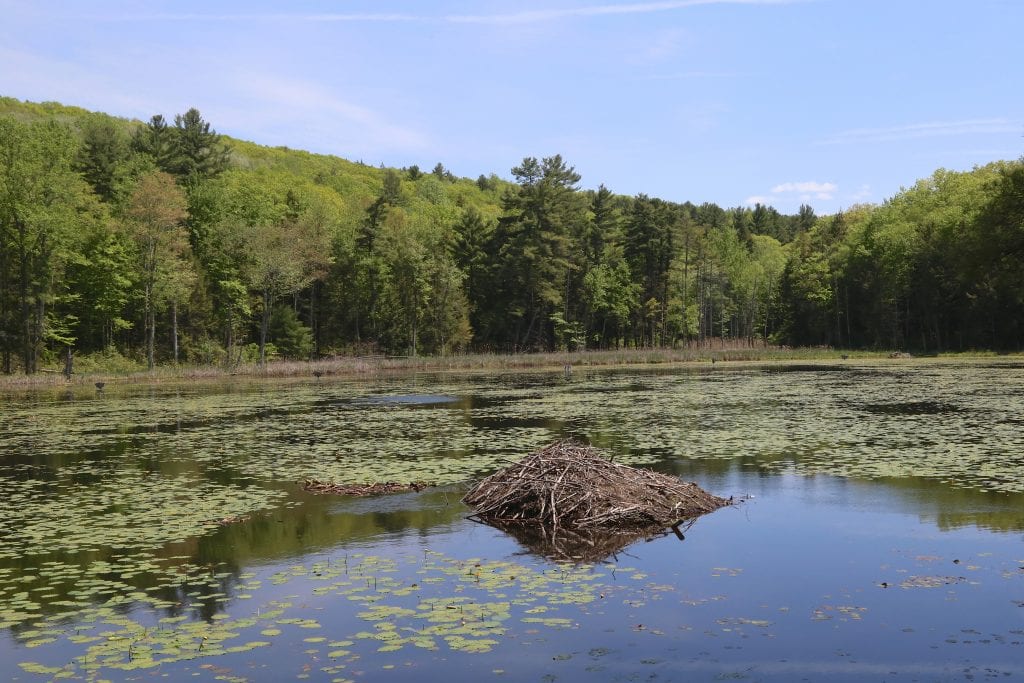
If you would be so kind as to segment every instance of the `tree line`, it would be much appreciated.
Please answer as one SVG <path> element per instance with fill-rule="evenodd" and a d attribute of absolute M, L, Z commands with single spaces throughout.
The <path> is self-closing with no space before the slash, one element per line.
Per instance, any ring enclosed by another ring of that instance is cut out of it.
<path fill-rule="evenodd" d="M 124 358 L 147 364 L 265 362 L 269 357 L 312 358 L 344 353 L 445 354 L 468 350 L 505 351 L 668 346 L 725 338 L 785 344 L 928 349 L 1021 349 L 1024 165 L 1005 161 L 964 173 L 941 171 L 878 206 L 858 206 L 831 216 L 817 216 L 808 205 L 789 216 L 763 205 L 729 208 L 580 189 L 580 175 L 560 156 L 524 158 L 507 181 L 494 175 L 460 179 L 438 163 L 433 170 L 381 168 L 284 148 L 269 148 L 220 136 L 195 108 L 168 121 L 158 114 L 143 124 L 54 104 L 34 105 L 0 97 L 0 371 L 32 373 L 69 352 Z"/>

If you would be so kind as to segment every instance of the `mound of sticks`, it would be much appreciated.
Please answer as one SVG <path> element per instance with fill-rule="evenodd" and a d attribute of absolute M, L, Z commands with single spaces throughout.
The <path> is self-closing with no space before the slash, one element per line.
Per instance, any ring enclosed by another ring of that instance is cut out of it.
<path fill-rule="evenodd" d="M 308 479 L 303 482 L 303 489 L 313 493 L 358 496 L 371 496 L 402 492 L 417 492 L 436 485 L 426 482 L 413 482 L 409 483 L 387 482 L 360 484 L 340 484 L 320 481 L 313 479 Z"/>
<path fill-rule="evenodd" d="M 550 531 L 565 529 L 579 532 L 592 530 L 647 531 L 677 526 L 681 522 L 729 505 L 730 501 L 707 493 L 695 484 L 682 481 L 676 477 L 614 463 L 591 447 L 568 440 L 557 442 L 482 480 L 464 496 L 463 501 L 475 509 L 475 516 L 486 522 L 538 524 Z"/>

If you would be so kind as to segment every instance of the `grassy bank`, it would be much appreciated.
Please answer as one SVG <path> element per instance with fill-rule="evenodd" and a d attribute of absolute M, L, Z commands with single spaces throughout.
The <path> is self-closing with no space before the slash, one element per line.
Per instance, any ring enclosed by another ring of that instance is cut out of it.
<path fill-rule="evenodd" d="M 55 387 L 73 385 L 91 385 L 97 382 L 108 384 L 139 384 L 184 381 L 222 380 L 232 377 L 252 378 L 353 377 L 420 372 L 491 372 L 552 369 L 649 365 L 774 362 L 823 362 L 889 359 L 893 353 L 886 351 L 847 351 L 825 348 L 792 348 L 715 343 L 709 346 L 677 349 L 636 349 L 546 353 L 498 354 L 475 354 L 411 357 L 369 356 L 339 357 L 314 361 L 270 361 L 264 367 L 254 363 L 245 363 L 229 370 L 219 366 L 160 366 L 154 370 L 97 367 L 90 364 L 67 380 L 58 370 L 50 368 L 35 375 L 0 375 L 0 388 Z M 942 354 L 942 358 L 996 357 L 996 353 L 983 351 L 963 354 Z M 1018 353 L 1011 358 L 1022 358 Z"/>

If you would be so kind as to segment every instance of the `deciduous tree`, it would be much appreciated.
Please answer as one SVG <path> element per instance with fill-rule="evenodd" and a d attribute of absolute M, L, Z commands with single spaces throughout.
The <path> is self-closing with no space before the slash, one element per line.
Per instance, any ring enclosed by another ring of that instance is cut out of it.
<path fill-rule="evenodd" d="M 188 236 L 184 226 L 187 209 L 186 197 L 170 175 L 161 171 L 154 171 L 143 176 L 129 199 L 125 212 L 127 230 L 138 250 L 139 276 L 143 296 L 147 365 L 151 371 L 155 365 L 155 342 L 156 314 L 158 307 L 171 300 L 176 304 L 182 297 L 182 290 L 190 280 L 188 255 L 189 247 Z"/>

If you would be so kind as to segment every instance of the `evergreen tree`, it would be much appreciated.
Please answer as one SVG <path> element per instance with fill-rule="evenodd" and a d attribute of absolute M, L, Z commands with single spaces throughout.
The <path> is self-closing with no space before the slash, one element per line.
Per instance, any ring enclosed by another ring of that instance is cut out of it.
<path fill-rule="evenodd" d="M 130 152 L 128 139 L 111 118 L 101 115 L 92 115 L 85 120 L 82 129 L 82 143 L 75 158 L 75 166 L 100 198 L 107 202 L 114 202 L 116 189 L 123 180 L 127 160 Z"/>
<path fill-rule="evenodd" d="M 146 125 L 136 130 L 131 141 L 131 149 L 138 153 L 147 155 L 158 168 L 166 172 L 172 172 L 177 162 L 176 158 L 178 153 L 175 129 L 170 127 L 162 115 L 156 113 Z"/>
<path fill-rule="evenodd" d="M 669 268 L 675 252 L 675 239 L 676 218 L 671 206 L 661 200 L 641 194 L 634 199 L 632 207 L 626 219 L 625 236 L 625 254 L 640 292 L 640 305 L 634 320 L 634 336 L 637 343 L 643 345 L 656 345 L 661 343 L 667 311 L 668 279 Z"/>
<path fill-rule="evenodd" d="M 538 161 L 534 157 L 527 158 L 511 171 L 518 182 L 518 188 L 505 194 L 502 201 L 503 213 L 494 236 L 497 243 L 496 288 L 500 293 L 506 315 L 511 318 L 512 327 L 503 331 L 505 339 L 511 340 L 513 348 L 552 348 L 555 342 L 553 314 L 559 314 L 565 319 L 566 288 L 569 269 L 570 236 L 575 230 L 575 224 L 585 220 L 585 207 L 576 189 L 581 176 L 558 155 Z"/>
<path fill-rule="evenodd" d="M 168 171 L 182 179 L 214 177 L 227 169 L 230 156 L 230 152 L 222 142 L 221 136 L 212 129 L 210 123 L 205 121 L 197 109 L 191 107 L 186 113 L 175 115 L 174 155 Z"/>
<path fill-rule="evenodd" d="M 483 330 L 490 324 L 484 320 L 489 316 L 493 317 L 494 310 L 488 305 L 488 284 L 490 265 L 490 260 L 487 248 L 495 227 L 487 222 L 476 208 L 468 207 L 455 227 L 455 235 L 452 250 L 455 262 L 465 276 L 464 289 L 469 309 L 470 321 L 474 330 Z"/>

